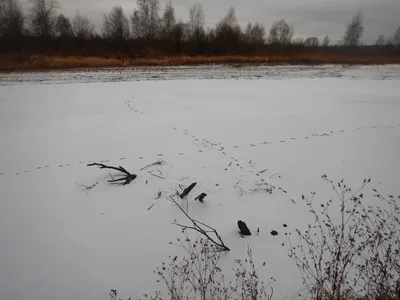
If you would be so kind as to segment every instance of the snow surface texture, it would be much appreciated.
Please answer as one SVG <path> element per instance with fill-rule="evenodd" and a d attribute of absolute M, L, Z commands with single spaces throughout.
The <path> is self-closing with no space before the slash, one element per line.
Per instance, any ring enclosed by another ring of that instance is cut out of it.
<path fill-rule="evenodd" d="M 17 84 L 13 74 L 0 85 L 0 299 L 14 300 L 77 299 L 93 300 L 108 299 L 109 289 L 117 289 L 124 298 L 135 298 L 160 288 L 152 271 L 180 249 L 168 243 L 181 236 L 179 228 L 172 224 L 174 219 L 185 222 L 181 212 L 165 198 L 183 185 L 199 182 L 188 198 L 189 212 L 192 216 L 216 228 L 231 251 L 222 257 L 223 267 L 230 271 L 235 260 L 245 258 L 247 245 L 251 245 L 255 262 L 267 264 L 259 273 L 267 283 L 272 275 L 277 281 L 274 286 L 276 299 L 294 295 L 301 287 L 300 274 L 282 246 L 285 232 L 305 228 L 310 216 L 300 200 L 302 194 L 316 193 L 316 200 L 324 201 L 333 196 L 329 187 L 320 177 L 325 173 L 335 180 L 345 179 L 350 186 L 358 188 L 364 178 L 371 177 L 382 193 L 398 194 L 400 158 L 400 84 L 398 74 L 389 80 L 376 80 L 382 73 L 389 74 L 394 67 L 380 67 L 375 77 L 370 67 L 363 78 L 365 67 L 351 70 L 358 78 L 305 78 L 304 74 L 316 74 L 315 68 L 283 80 L 186 80 L 95 83 L 78 83 L 93 80 L 92 74 L 79 73 L 75 80 L 72 74 L 53 74 L 45 79 L 46 84 L 36 84 L 34 80 L 48 75 L 18 75 L 18 80 L 31 84 Z M 89 162 L 102 162 L 112 165 L 121 165 L 139 177 L 125 187 L 111 186 L 106 182 L 108 173 L 95 167 L 86 167 Z M 238 235 L 237 220 L 245 221 L 254 234 L 259 227 L 261 234 L 243 238 Z M 251 191 L 264 181 L 276 187 L 271 195 L 263 191 Z M 160 159 L 166 164 L 141 170 L 145 166 Z M 208 194 L 203 203 L 194 200 L 202 191 Z M 95 187 L 89 190 L 82 189 L 81 184 Z M 108 76 L 106 72 L 96 74 L 97 78 Z M 270 230 L 278 230 L 278 236 L 271 236 Z"/>
<path fill-rule="evenodd" d="M 96 70 L 91 69 L 78 71 L 52 71 L 41 73 L 36 72 L 30 73 L 22 73 L 0 74 L 0 85 L 27 83 L 41 84 L 58 83 L 56 84 L 92 82 L 151 81 L 169 80 L 198 79 L 265 79 L 310 78 L 343 78 L 358 79 L 365 78 L 383 80 L 400 79 L 400 65 L 388 65 L 384 66 L 380 65 L 356 66 L 340 65 L 327 65 L 315 66 L 311 68 L 307 65 L 298 65 L 294 66 L 288 65 L 267 66 L 243 65 L 232 66 L 222 65 L 204 65 L 200 66 L 160 67 L 143 67 L 116 69 L 115 68 Z"/>

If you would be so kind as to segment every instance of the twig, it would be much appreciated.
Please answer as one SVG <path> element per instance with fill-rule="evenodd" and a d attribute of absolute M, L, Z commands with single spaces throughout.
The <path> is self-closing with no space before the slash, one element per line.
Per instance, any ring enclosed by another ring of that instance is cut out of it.
<path fill-rule="evenodd" d="M 83 190 L 84 192 L 85 190 L 86 195 L 88 195 L 88 191 L 94 188 L 98 183 L 99 182 L 97 182 L 93 184 L 88 186 L 89 185 L 85 185 L 82 183 L 80 184 L 76 183 L 77 185 L 76 189 L 77 188 L 79 188 Z"/>
<path fill-rule="evenodd" d="M 165 178 L 161 176 L 151 173 L 149 174 L 156 177 L 157 177 L 161 179 L 164 179 L 165 181 Z"/>
<path fill-rule="evenodd" d="M 280 173 L 275 173 L 273 174 L 268 178 L 272 179 L 270 178 L 275 178 L 277 175 L 280 179 L 281 176 Z"/>
<path fill-rule="evenodd" d="M 157 165 L 161 165 L 165 163 L 165 161 L 161 160 L 159 160 L 155 162 L 145 166 L 140 169 L 141 171 L 149 167 Z"/>
<path fill-rule="evenodd" d="M 241 183 L 242 179 L 241 175 L 234 184 L 234 188 L 238 188 L 240 190 L 240 194 L 241 196 L 245 193 L 249 193 L 249 191 L 245 191 L 241 188 L 239 184 Z"/>
<path fill-rule="evenodd" d="M 147 211 L 149 211 L 155 204 L 154 202 L 148 209 L 147 207 Z"/>
<path fill-rule="evenodd" d="M 172 201 L 181 211 L 192 223 L 192 226 L 183 225 L 176 222 L 176 219 L 174 223 L 174 224 L 182 228 L 182 230 L 190 229 L 195 231 L 203 235 L 214 244 L 219 247 L 223 251 L 230 251 L 230 250 L 223 242 L 221 237 L 216 230 L 208 225 L 205 224 L 190 217 L 186 211 L 180 206 L 172 196 L 169 197 Z M 209 233 L 214 233 L 218 241 L 217 241 L 210 236 Z M 205 227 L 210 230 L 207 230 L 201 227 L 201 225 Z"/>
<path fill-rule="evenodd" d="M 163 193 L 164 192 L 160 191 L 156 194 L 158 195 L 155 197 L 155 201 L 156 200 L 160 199 Z"/>

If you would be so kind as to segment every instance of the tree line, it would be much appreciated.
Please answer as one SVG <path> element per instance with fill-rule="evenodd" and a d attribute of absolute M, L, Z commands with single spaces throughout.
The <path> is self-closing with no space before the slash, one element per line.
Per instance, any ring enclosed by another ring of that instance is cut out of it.
<path fill-rule="evenodd" d="M 165 7 L 161 7 L 159 0 L 137 0 L 136 7 L 130 15 L 126 14 L 121 6 L 115 6 L 107 13 L 103 15 L 102 24 L 100 30 L 96 30 L 94 24 L 90 19 L 78 12 L 72 17 L 65 16 L 61 11 L 59 3 L 55 0 L 30 0 L 27 11 L 23 10 L 18 0 L 0 0 L 0 52 L 10 52 L 102 55 L 106 53 L 118 53 L 131 56 L 192 55 L 258 54 L 262 53 L 266 47 L 290 48 L 294 46 L 309 47 L 328 47 L 331 43 L 327 35 L 321 41 L 316 37 L 299 38 L 294 39 L 294 28 L 283 18 L 274 22 L 268 32 L 262 23 L 249 23 L 243 29 L 239 24 L 234 7 L 229 8 L 225 16 L 212 28 L 205 28 L 205 14 L 201 4 L 195 4 L 189 9 L 189 22 L 178 21 L 172 3 L 167 3 Z M 342 38 L 335 46 L 357 47 L 361 45 L 361 39 L 364 32 L 362 12 L 358 12 L 349 23 Z M 375 46 L 400 46 L 400 26 L 389 40 L 382 35 L 376 41 Z"/>

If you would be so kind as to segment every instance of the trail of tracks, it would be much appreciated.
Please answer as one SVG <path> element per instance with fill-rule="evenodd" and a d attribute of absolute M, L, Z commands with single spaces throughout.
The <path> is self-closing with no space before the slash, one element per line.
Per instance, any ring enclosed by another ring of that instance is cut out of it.
<path fill-rule="evenodd" d="M 220 142 L 210 140 L 210 139 L 192 134 L 186 129 L 179 128 L 171 123 L 169 128 L 174 132 L 190 138 L 194 145 L 199 148 L 197 152 L 210 151 L 215 153 L 217 159 L 223 158 L 226 162 L 226 166 L 225 171 L 239 171 L 243 173 L 251 174 L 257 177 L 256 179 L 261 179 L 265 182 L 262 175 L 268 175 L 266 172 L 258 173 L 254 171 L 256 167 L 250 158 L 247 162 L 243 162 L 234 156 L 230 154 L 230 150 L 236 148 L 242 148 L 247 146 L 252 147 L 257 147 L 289 142 L 291 143 L 300 140 L 307 140 L 317 138 L 326 138 L 333 135 L 343 134 L 347 132 L 354 131 L 381 129 L 393 129 L 400 128 L 400 125 L 385 125 L 363 126 L 352 128 L 347 128 L 339 130 L 335 130 L 318 133 L 312 133 L 306 136 L 298 137 L 292 137 L 289 139 L 280 139 L 261 141 L 249 144 L 250 145 L 235 145 L 230 149 Z M 31 169 L 25 168 L 21 170 L 16 170 L 12 172 L 5 172 L 0 170 L 0 176 L 4 176 L 8 175 L 19 176 L 30 173 L 44 171 L 48 169 L 63 168 L 85 164 L 92 163 L 92 160 L 79 160 L 74 162 L 55 164 L 45 164 Z M 135 158 L 144 159 L 144 156 L 134 157 L 121 156 L 107 159 L 99 160 L 102 163 L 116 162 Z M 125 102 L 126 107 L 135 114 L 145 115 L 145 113 L 139 109 L 129 100 Z M 177 156 L 182 156 L 183 152 L 177 152 Z M 164 155 L 158 154 L 159 158 Z"/>

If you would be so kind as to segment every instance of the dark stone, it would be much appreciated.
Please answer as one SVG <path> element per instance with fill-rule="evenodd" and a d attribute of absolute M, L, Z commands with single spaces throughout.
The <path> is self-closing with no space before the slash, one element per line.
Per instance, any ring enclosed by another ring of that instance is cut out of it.
<path fill-rule="evenodd" d="M 278 235 L 278 232 L 274 230 L 272 230 L 271 233 L 271 235 L 275 236 Z"/>
<path fill-rule="evenodd" d="M 237 223 L 238 226 L 241 234 L 244 235 L 251 235 L 251 233 L 245 222 L 244 222 L 240 220 Z"/>
<path fill-rule="evenodd" d="M 284 226 L 286 229 L 287 225 L 288 224 L 283 224 L 283 228 Z"/>

